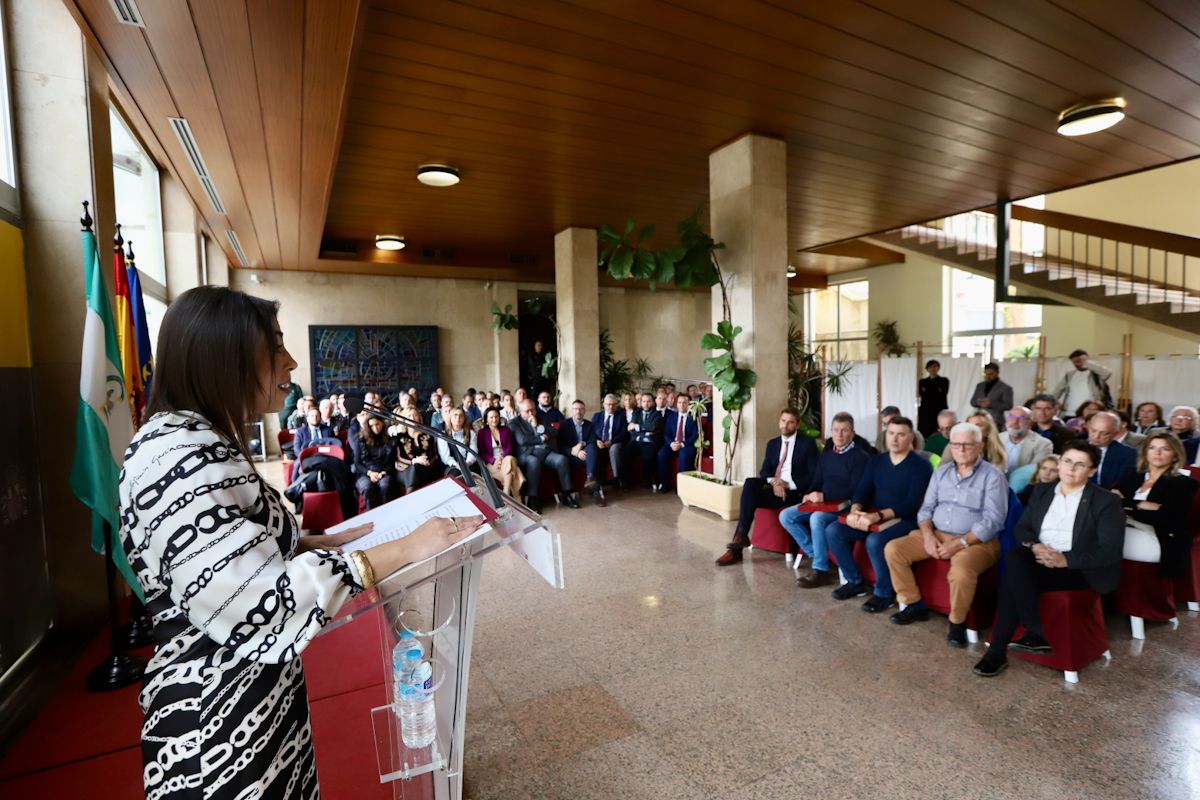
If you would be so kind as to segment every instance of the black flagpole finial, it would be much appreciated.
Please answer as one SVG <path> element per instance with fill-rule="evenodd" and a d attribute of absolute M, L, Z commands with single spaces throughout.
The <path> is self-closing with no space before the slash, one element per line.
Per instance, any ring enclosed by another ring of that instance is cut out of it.
<path fill-rule="evenodd" d="M 129 262 L 133 262 L 135 260 L 135 256 L 133 248 L 133 241 L 129 240 L 126 244 L 126 257 Z"/>
<path fill-rule="evenodd" d="M 82 201 L 83 209 L 83 215 L 80 220 L 83 231 L 93 231 L 93 220 L 89 212 L 89 201 Z"/>
<path fill-rule="evenodd" d="M 124 240 L 121 234 L 121 224 L 117 223 L 115 227 L 116 231 L 114 238 L 114 251 L 119 251 L 124 244 Z"/>

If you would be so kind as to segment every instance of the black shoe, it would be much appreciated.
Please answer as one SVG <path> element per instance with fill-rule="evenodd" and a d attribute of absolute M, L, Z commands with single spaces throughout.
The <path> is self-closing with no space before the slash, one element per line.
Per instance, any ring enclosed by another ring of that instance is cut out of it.
<path fill-rule="evenodd" d="M 529 496 L 525 504 L 530 510 L 541 515 L 543 508 L 540 499 L 534 496 Z"/>
<path fill-rule="evenodd" d="M 920 621 L 925 621 L 929 619 L 929 611 L 921 601 L 916 604 L 908 605 L 905 609 L 890 616 L 890 621 L 895 624 L 900 625 L 906 625 Z"/>
<path fill-rule="evenodd" d="M 579 509 L 582 507 L 572 492 L 565 492 L 562 496 L 564 504 L 573 509 Z"/>
<path fill-rule="evenodd" d="M 1053 650 L 1051 646 L 1043 637 L 1033 633 L 1026 632 L 1021 638 L 1008 644 L 1008 649 L 1015 652 L 1039 655 L 1047 655 L 1052 654 Z"/>
<path fill-rule="evenodd" d="M 983 677 L 994 677 L 1007 668 L 1008 664 L 1006 656 L 993 654 L 989 649 L 973 668 L 974 674 Z"/>
<path fill-rule="evenodd" d="M 962 649 L 967 647 L 968 643 L 965 623 L 949 623 L 949 630 L 947 636 L 947 643 L 953 647 Z"/>
<path fill-rule="evenodd" d="M 894 596 L 885 598 L 874 594 L 868 600 L 863 603 L 861 607 L 864 612 L 872 614 L 880 613 L 892 607 L 896 606 L 897 603 Z"/>
<path fill-rule="evenodd" d="M 871 586 L 865 582 L 856 582 L 854 583 L 847 583 L 840 586 L 832 591 L 832 597 L 836 600 L 846 600 L 867 595 L 871 591 Z"/>

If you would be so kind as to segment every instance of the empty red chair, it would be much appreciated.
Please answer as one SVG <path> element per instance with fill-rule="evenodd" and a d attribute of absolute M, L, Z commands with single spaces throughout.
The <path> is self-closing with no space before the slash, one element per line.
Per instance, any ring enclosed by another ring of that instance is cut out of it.
<path fill-rule="evenodd" d="M 1044 633 L 1054 652 L 1048 655 L 1037 655 L 1010 651 L 1011 655 L 1064 672 L 1064 679 L 1070 683 L 1078 683 L 1078 671 L 1099 658 L 1111 659 L 1100 595 L 1090 590 L 1045 592 L 1041 595 L 1039 606 Z M 1024 630 L 1019 625 L 1014 636 L 1019 638 Z"/>
<path fill-rule="evenodd" d="M 310 530 L 325 530 L 344 521 L 345 517 L 343 513 L 338 492 L 330 491 L 328 492 L 304 493 L 302 503 L 303 528 Z"/>
<path fill-rule="evenodd" d="M 913 564 L 913 571 L 921 596 L 928 608 L 948 616 L 950 610 L 950 590 L 948 579 L 951 561 L 931 558 Z M 997 569 L 993 566 L 979 577 L 974 598 L 965 620 L 969 643 L 978 642 L 978 632 L 993 625 L 996 610 L 998 577 Z"/>
<path fill-rule="evenodd" d="M 282 429 L 277 434 L 277 441 L 281 456 L 289 452 L 293 449 L 293 444 L 295 431 L 291 429 Z"/>
<path fill-rule="evenodd" d="M 794 541 L 785 528 L 780 524 L 779 519 L 781 509 L 773 509 L 759 508 L 756 512 L 750 535 L 750 549 L 758 548 L 764 550 L 789 555 L 794 548 Z"/>
<path fill-rule="evenodd" d="M 1121 563 L 1121 578 L 1114 599 L 1114 605 L 1121 613 L 1130 616 L 1131 632 L 1134 639 L 1145 639 L 1144 625 L 1145 621 L 1169 622 L 1174 629 L 1178 624 L 1174 593 L 1174 580 L 1161 576 L 1159 564 L 1140 562 L 1123 559 Z"/>

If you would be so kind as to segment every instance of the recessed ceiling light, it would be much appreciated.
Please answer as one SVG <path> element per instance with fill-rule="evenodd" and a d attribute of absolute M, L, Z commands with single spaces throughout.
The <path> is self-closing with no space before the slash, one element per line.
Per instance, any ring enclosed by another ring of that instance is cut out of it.
<path fill-rule="evenodd" d="M 797 271 L 794 266 L 789 264 L 787 268 L 787 272 L 786 272 L 788 279 L 793 278 L 797 275 Z"/>
<path fill-rule="evenodd" d="M 419 167 L 417 171 L 417 180 L 426 185 L 436 187 L 448 187 L 459 183 L 459 172 L 457 168 L 442 164 L 427 164 Z"/>
<path fill-rule="evenodd" d="M 1120 97 L 1096 101 L 1088 101 L 1077 104 L 1063 111 L 1059 116 L 1058 133 L 1065 136 L 1080 136 L 1104 130 L 1120 122 L 1125 116 L 1126 101 Z"/>
<path fill-rule="evenodd" d="M 404 237 L 396 235 L 377 235 L 375 239 L 376 248 L 381 250 L 394 251 L 402 250 L 405 246 L 405 242 Z"/>

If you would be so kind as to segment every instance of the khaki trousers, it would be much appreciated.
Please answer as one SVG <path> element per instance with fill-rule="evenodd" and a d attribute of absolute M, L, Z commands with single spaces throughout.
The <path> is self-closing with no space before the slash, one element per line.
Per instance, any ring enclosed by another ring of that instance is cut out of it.
<path fill-rule="evenodd" d="M 951 607 L 949 621 L 958 624 L 965 621 L 974 597 L 979 576 L 997 563 L 999 555 L 999 542 L 997 537 L 985 543 L 978 543 L 954 553 L 950 560 L 950 567 L 948 577 Z M 885 549 L 885 556 L 898 601 L 907 605 L 920 601 L 921 597 L 912 568 L 912 564 L 931 558 L 924 548 L 922 532 L 918 529 L 888 543 Z M 957 535 L 937 530 L 933 533 L 941 543 L 959 539 Z"/>

